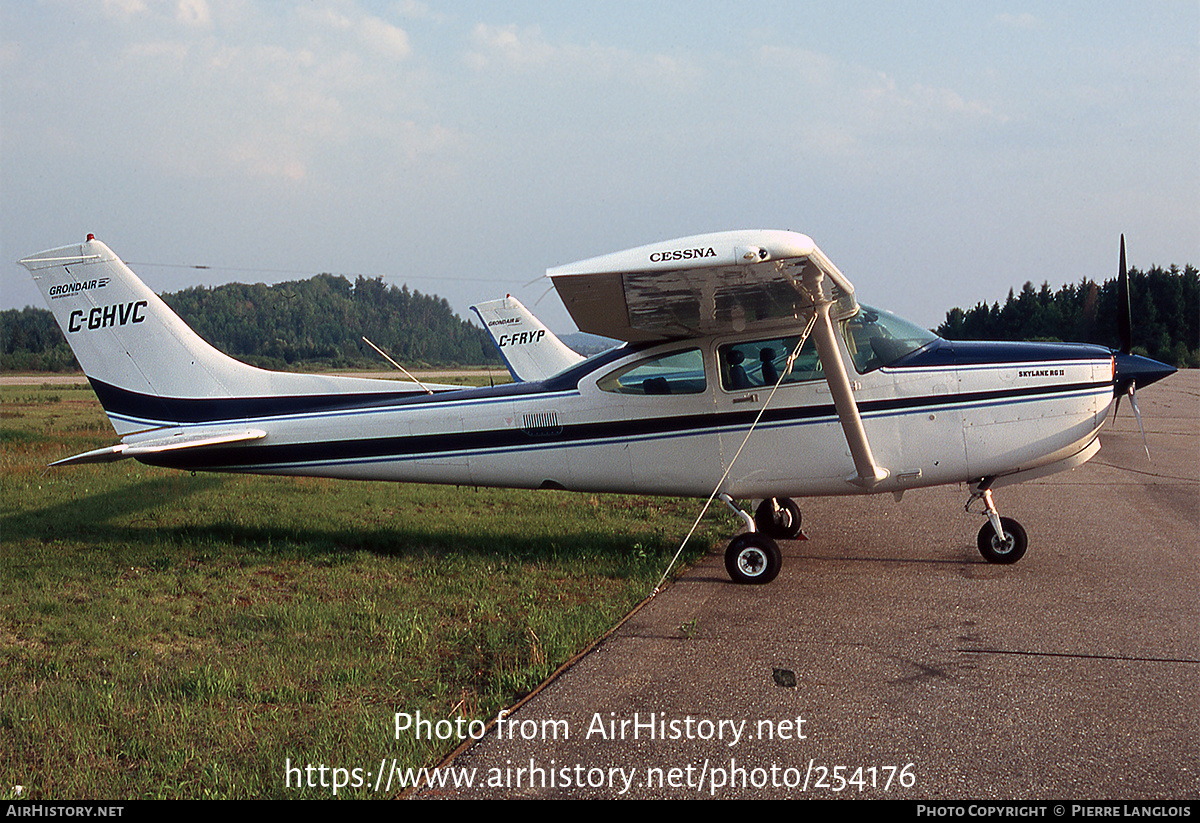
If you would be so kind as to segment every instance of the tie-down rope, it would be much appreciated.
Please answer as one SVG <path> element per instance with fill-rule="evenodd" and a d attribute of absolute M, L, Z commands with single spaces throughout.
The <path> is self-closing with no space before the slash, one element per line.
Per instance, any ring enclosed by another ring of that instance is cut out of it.
<path fill-rule="evenodd" d="M 786 362 L 786 367 L 781 374 L 748 430 L 741 444 L 731 459 L 723 474 L 707 500 L 698 516 L 652 592 L 651 597 L 659 592 L 663 583 L 713 501 L 719 493 L 720 489 L 766 410 L 772 399 L 785 378 L 791 373 L 794 362 L 812 330 L 817 318 L 817 311 L 814 310 L 794 350 Z"/>

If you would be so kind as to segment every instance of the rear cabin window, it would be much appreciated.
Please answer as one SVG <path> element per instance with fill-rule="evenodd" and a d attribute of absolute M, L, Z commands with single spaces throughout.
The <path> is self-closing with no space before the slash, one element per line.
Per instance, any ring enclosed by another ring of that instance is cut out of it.
<path fill-rule="evenodd" d="M 733 392 L 764 387 L 774 387 L 783 374 L 783 385 L 820 379 L 824 377 L 813 339 L 807 340 L 793 364 L 791 371 L 787 372 L 787 359 L 795 349 L 801 337 L 796 335 L 729 344 L 719 347 L 718 352 L 722 385 L 725 390 Z"/>
<path fill-rule="evenodd" d="M 698 348 L 667 353 L 641 360 L 610 373 L 596 383 L 602 391 L 636 395 L 666 395 L 703 393 L 707 387 L 702 353 Z"/>

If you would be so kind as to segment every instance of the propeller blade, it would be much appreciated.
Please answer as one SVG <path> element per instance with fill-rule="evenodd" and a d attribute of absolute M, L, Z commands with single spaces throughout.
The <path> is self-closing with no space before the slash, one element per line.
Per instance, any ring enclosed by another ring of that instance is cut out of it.
<path fill-rule="evenodd" d="M 1120 243 L 1120 265 L 1118 282 L 1120 299 L 1120 306 L 1118 310 L 1118 322 L 1121 351 L 1126 354 L 1131 354 L 1132 347 L 1131 297 L 1126 262 L 1125 239 L 1122 233 Z"/>

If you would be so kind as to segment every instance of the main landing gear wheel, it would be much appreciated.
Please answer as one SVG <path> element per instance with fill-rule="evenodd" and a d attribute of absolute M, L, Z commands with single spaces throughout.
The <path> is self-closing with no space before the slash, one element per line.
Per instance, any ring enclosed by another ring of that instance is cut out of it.
<path fill-rule="evenodd" d="M 1001 517 L 1000 522 L 1006 539 L 1001 540 L 990 522 L 985 523 L 978 534 L 977 542 L 980 553 L 989 563 L 1002 564 L 1012 564 L 1020 560 L 1025 553 L 1028 545 L 1026 532 L 1018 522 L 1009 517 Z"/>
<path fill-rule="evenodd" d="M 730 543 L 725 554 L 725 563 L 728 574 L 734 582 L 745 584 L 765 584 L 774 580 L 781 568 L 782 558 L 777 544 L 770 536 L 756 532 L 749 532 L 736 536 Z"/>
<path fill-rule="evenodd" d="M 790 540 L 800 536 L 802 518 L 800 509 L 793 499 L 784 497 L 764 500 L 757 508 L 754 519 L 758 531 L 776 540 Z"/>
<path fill-rule="evenodd" d="M 981 554 L 989 563 L 1002 564 L 1013 564 L 1020 560 L 1025 554 L 1028 544 L 1026 533 L 1022 526 L 1011 518 L 999 516 L 990 487 L 996 478 L 984 478 L 974 487 L 967 504 L 967 511 L 975 500 L 982 500 L 988 520 L 981 529 L 977 538 L 977 545 Z"/>

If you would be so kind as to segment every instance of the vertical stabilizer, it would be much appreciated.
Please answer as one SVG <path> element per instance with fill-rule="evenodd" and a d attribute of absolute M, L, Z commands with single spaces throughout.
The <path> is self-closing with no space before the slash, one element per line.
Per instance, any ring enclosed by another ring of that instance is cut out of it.
<path fill-rule="evenodd" d="M 583 360 L 583 356 L 569 348 L 515 298 L 507 295 L 504 299 L 480 303 L 472 307 L 491 336 L 515 381 L 524 382 L 543 380 Z"/>
<path fill-rule="evenodd" d="M 104 244 L 90 237 L 85 243 L 41 252 L 19 261 L 33 276 L 88 379 L 129 392 L 170 397 L 230 397 L 235 387 L 253 384 L 259 370 L 224 355 L 199 337 Z"/>
<path fill-rule="evenodd" d="M 71 348 L 120 435 L 183 424 L 225 422 L 242 407 L 211 402 L 231 398 L 341 397 L 351 393 L 400 395 L 425 389 L 397 381 L 276 372 L 252 367 L 223 354 L 197 335 L 104 244 L 89 235 L 86 242 L 41 252 L 18 262 L 30 271 Z"/>

